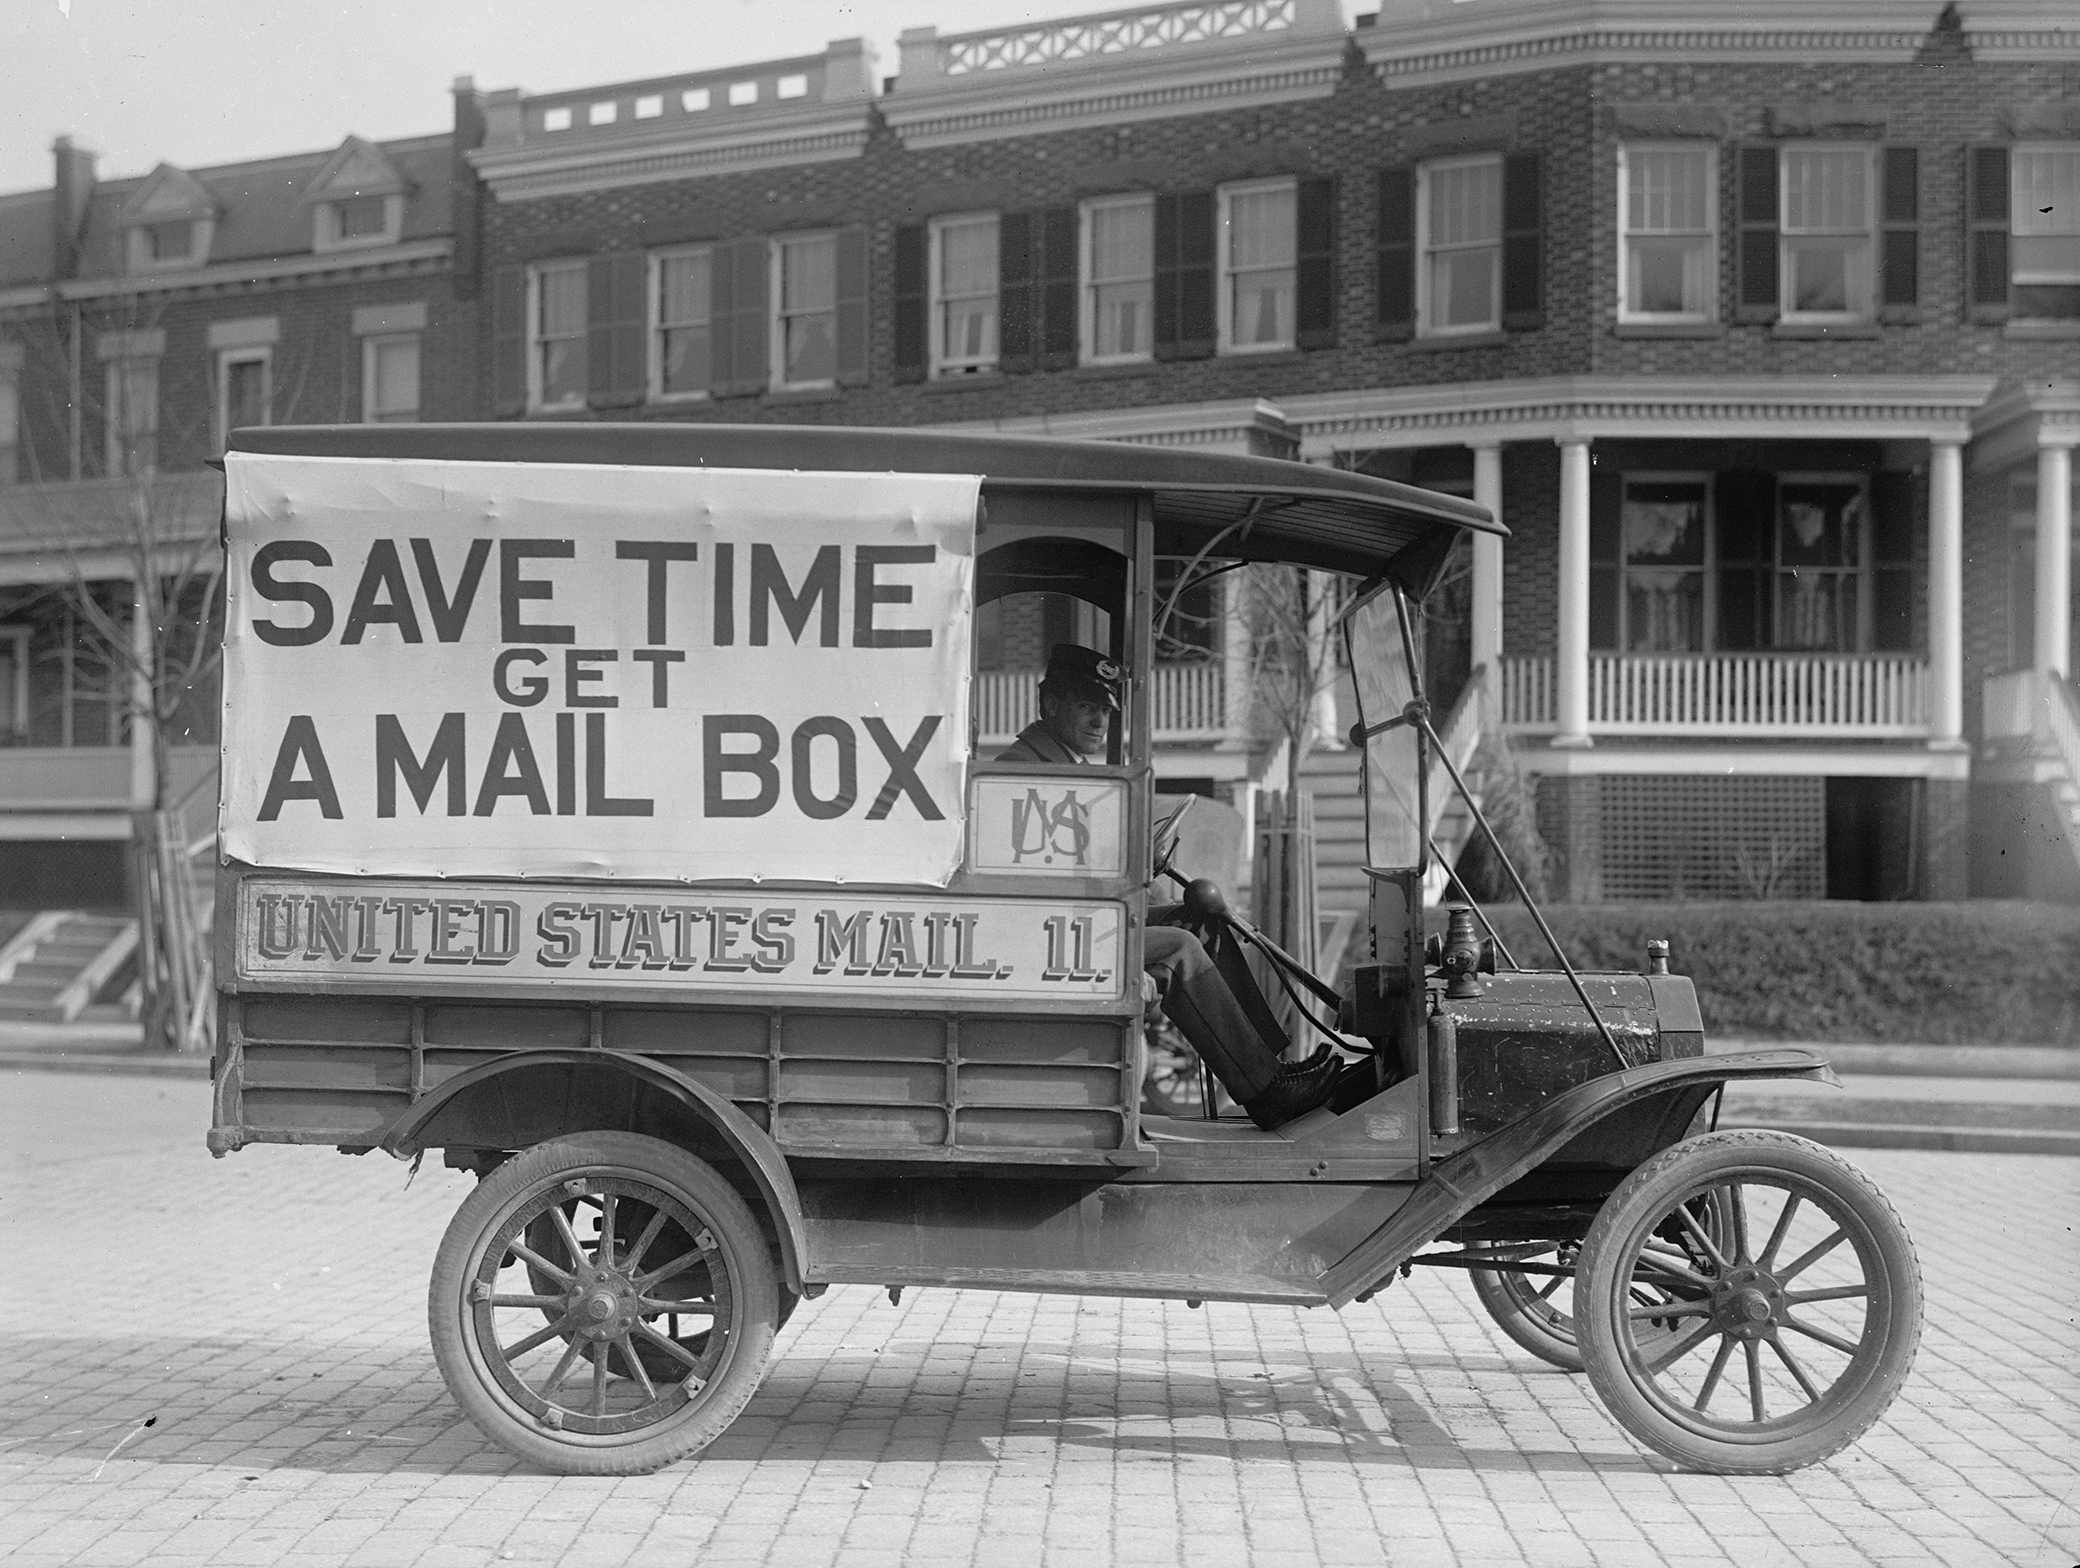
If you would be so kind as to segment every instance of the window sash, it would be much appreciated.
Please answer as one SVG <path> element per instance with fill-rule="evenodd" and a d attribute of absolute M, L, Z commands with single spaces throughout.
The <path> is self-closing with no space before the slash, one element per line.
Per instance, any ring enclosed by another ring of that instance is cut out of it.
<path fill-rule="evenodd" d="M 344 241 L 380 237 L 387 233 L 388 225 L 388 199 L 383 196 L 365 196 L 345 199 L 335 203 L 335 220 L 337 237 Z"/>
<path fill-rule="evenodd" d="M 219 361 L 218 433 L 220 446 L 226 442 L 231 431 L 238 428 L 270 423 L 270 358 L 265 352 L 238 351 L 221 354 Z"/>
<path fill-rule="evenodd" d="M 364 423 L 394 423 L 417 422 L 419 415 L 421 391 L 420 338 L 415 334 L 368 338 L 364 347 Z"/>
<path fill-rule="evenodd" d="M 787 387 L 833 385 L 836 373 L 836 236 L 827 234 L 784 238 L 775 242 L 777 285 L 774 291 L 776 332 L 779 365 L 778 384 Z"/>
<path fill-rule="evenodd" d="M 1862 319 L 1871 315 L 1875 300 L 1873 155 L 1867 147 L 1848 148 L 1785 148 L 1780 151 L 1781 307 L 1782 319 Z"/>
<path fill-rule="evenodd" d="M 1667 147 L 1628 145 L 1621 149 L 1622 172 L 1620 197 L 1623 273 L 1620 306 L 1621 319 L 1708 322 L 1717 314 L 1716 166 L 1713 149 L 1694 145 Z"/>
<path fill-rule="evenodd" d="M 1084 211 L 1084 357 L 1086 362 L 1101 363 L 1147 360 L 1152 356 L 1152 317 L 1154 286 L 1154 199 L 1150 195 L 1086 203 Z"/>
<path fill-rule="evenodd" d="M 587 264 L 581 261 L 536 267 L 533 276 L 535 298 L 531 321 L 531 377 L 535 406 L 547 408 L 582 404 L 587 393 L 585 351 L 588 322 Z"/>
<path fill-rule="evenodd" d="M 2011 154 L 2012 279 L 2017 285 L 2056 286 L 2080 283 L 2080 146 L 2062 147 L 2016 147 Z"/>
<path fill-rule="evenodd" d="M 693 250 L 661 253 L 654 258 L 652 360 L 654 367 L 653 395 L 665 398 L 707 396 L 713 384 L 713 250 L 706 247 Z"/>
<path fill-rule="evenodd" d="M 1000 220 L 995 213 L 936 220 L 931 229 L 932 352 L 933 372 L 979 373 L 996 367 L 999 351 Z"/>
<path fill-rule="evenodd" d="M 111 477 L 148 475 L 156 469 L 158 409 L 158 361 L 154 359 L 114 360 L 107 366 L 105 420 L 107 438 L 106 471 Z"/>
<path fill-rule="evenodd" d="M 1268 352 L 1296 347 L 1298 189 L 1296 181 L 1286 180 L 1272 184 L 1226 188 L 1221 191 L 1219 256 L 1221 265 L 1220 330 L 1222 352 Z"/>
<path fill-rule="evenodd" d="M 1420 167 L 1418 208 L 1422 272 L 1420 333 L 1426 336 L 1495 331 L 1500 327 L 1502 232 L 1502 159 L 1489 154 L 1478 158 L 1433 162 Z"/>

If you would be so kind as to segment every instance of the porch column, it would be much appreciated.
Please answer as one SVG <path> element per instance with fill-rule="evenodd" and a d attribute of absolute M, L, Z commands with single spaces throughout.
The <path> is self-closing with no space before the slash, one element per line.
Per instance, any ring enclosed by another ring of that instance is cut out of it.
<path fill-rule="evenodd" d="M 1931 439 L 1929 514 L 1929 585 L 1930 745 L 1940 750 L 1962 750 L 1962 441 L 1955 438 Z"/>
<path fill-rule="evenodd" d="M 1223 696 L 1225 738 L 1219 743 L 1223 750 L 1240 750 L 1246 745 L 1250 705 L 1251 644 L 1245 602 L 1243 569 L 1224 573 L 1216 582 L 1220 598 L 1222 628 Z"/>
<path fill-rule="evenodd" d="M 1585 748 L 1593 744 L 1588 734 L 1588 631 L 1590 588 L 1590 465 L 1588 440 L 1561 440 L 1556 659 L 1556 714 L 1559 729 L 1551 745 L 1562 748 Z"/>
<path fill-rule="evenodd" d="M 1503 578 L 1503 541 L 1497 536 L 1476 532 L 1472 539 L 1471 626 L 1471 661 L 1474 668 L 1490 667 L 1490 688 L 1493 692 L 1502 648 Z M 1498 521 L 1502 521 L 1502 470 L 1500 444 L 1474 445 L 1474 501 L 1487 508 Z"/>
<path fill-rule="evenodd" d="M 2038 449 L 2035 558 L 2035 642 L 2033 666 L 2040 671 L 2061 678 L 2069 672 L 2071 564 L 2071 449 L 2063 445 L 2043 444 Z"/>

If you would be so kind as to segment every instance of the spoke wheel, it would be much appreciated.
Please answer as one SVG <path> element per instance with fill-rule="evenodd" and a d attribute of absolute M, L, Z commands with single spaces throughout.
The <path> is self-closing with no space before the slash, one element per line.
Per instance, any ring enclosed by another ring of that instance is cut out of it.
<path fill-rule="evenodd" d="M 1817 1463 L 1851 1444 L 1878 1419 L 1903 1385 L 1918 1345 L 1922 1313 L 1918 1262 L 1903 1224 L 1873 1182 L 1830 1150 L 1790 1134 L 1747 1130 L 1713 1134 L 1676 1145 L 1642 1166 L 1611 1194 L 1585 1238 L 1576 1283 L 1576 1330 L 1588 1376 L 1616 1420 L 1638 1441 L 1682 1465 L 1722 1473 L 1776 1474 Z"/>
<path fill-rule="evenodd" d="M 1474 1270 L 1470 1276 L 1475 1296 L 1507 1337 L 1537 1358 L 1569 1372 L 1582 1372 L 1583 1366 L 1572 1315 L 1573 1279 L 1567 1276 L 1525 1273 L 1499 1265 L 1493 1270 Z M 1578 1249 L 1569 1243 L 1534 1252 L 1519 1246 L 1495 1247 L 1517 1261 L 1533 1261 L 1557 1267 L 1571 1267 Z"/>
<path fill-rule="evenodd" d="M 523 1459 L 566 1474 L 631 1474 L 650 1471 L 699 1449 L 725 1429 L 756 1390 L 772 1345 L 782 1295 L 765 1235 L 740 1196 L 716 1171 L 666 1142 L 631 1134 L 601 1132 L 545 1143 L 508 1161 L 483 1180 L 458 1211 L 437 1254 L 428 1295 L 435 1359 L 452 1394 L 486 1435 Z"/>

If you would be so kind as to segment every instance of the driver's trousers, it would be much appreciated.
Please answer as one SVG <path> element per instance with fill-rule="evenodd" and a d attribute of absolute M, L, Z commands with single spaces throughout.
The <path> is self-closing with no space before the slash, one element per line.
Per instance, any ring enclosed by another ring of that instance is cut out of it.
<path fill-rule="evenodd" d="M 1236 1101 L 1246 1106 L 1266 1089 L 1282 1069 L 1281 1055 L 1287 1043 L 1247 966 L 1238 942 L 1217 928 L 1205 944 L 1188 929 L 1167 922 L 1180 912 L 1176 906 L 1151 907 L 1144 945 L 1144 970 L 1156 981 L 1164 1012 Z"/>

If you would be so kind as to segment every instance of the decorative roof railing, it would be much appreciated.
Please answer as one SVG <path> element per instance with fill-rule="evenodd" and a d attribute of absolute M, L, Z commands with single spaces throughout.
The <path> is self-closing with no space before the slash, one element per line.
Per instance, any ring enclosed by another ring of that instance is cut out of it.
<path fill-rule="evenodd" d="M 1171 3 L 1072 17 L 1031 25 L 977 31 L 942 37 L 931 26 L 911 29 L 902 34 L 902 81 L 898 91 L 911 90 L 922 81 L 974 77 L 999 71 L 1064 65 L 1222 41 L 1261 41 L 1342 30 L 1334 0 L 1175 0 Z"/>

